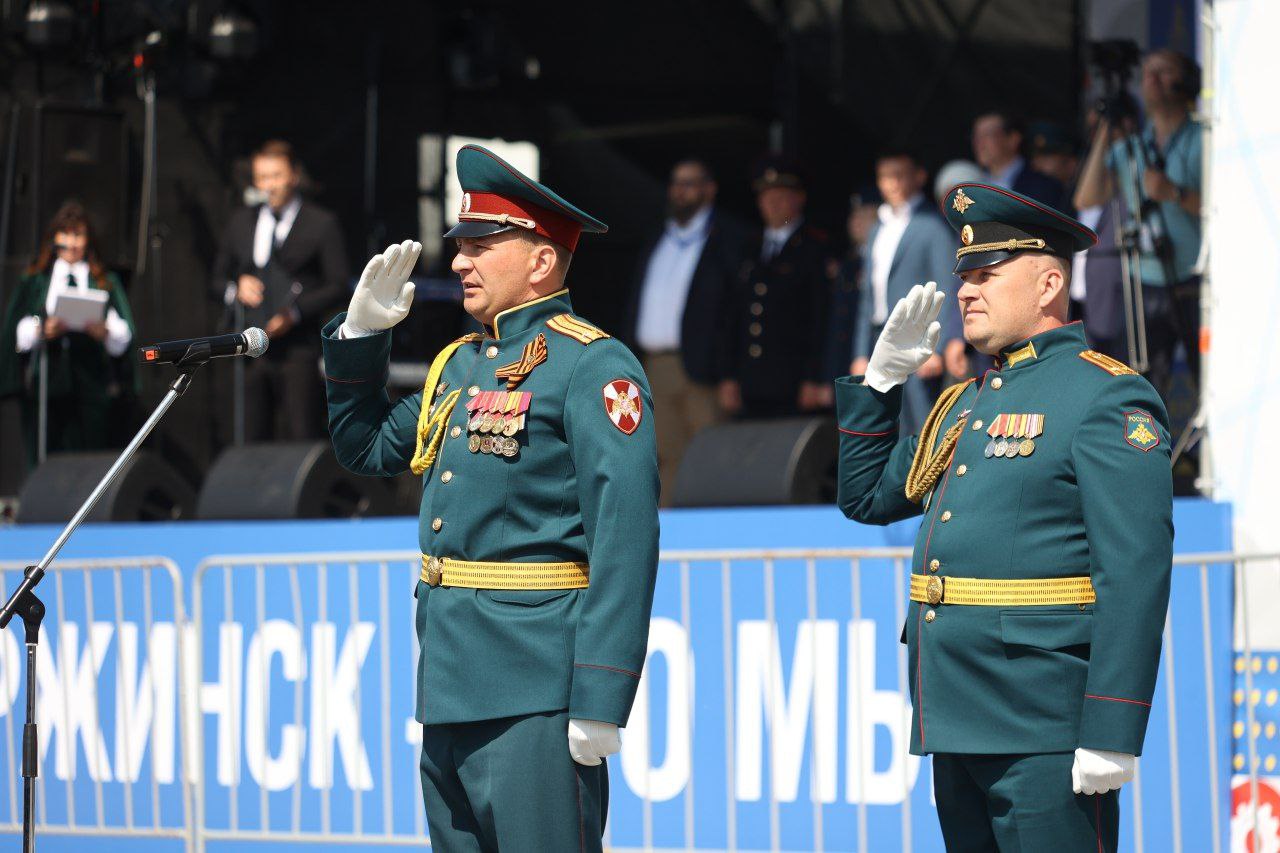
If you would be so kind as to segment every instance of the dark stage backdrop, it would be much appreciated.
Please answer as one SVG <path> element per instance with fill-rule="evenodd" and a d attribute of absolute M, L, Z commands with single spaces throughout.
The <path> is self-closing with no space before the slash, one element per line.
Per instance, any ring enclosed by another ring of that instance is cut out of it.
<path fill-rule="evenodd" d="M 488 2 L 334 2 L 260 0 L 242 4 L 259 22 L 261 50 L 251 61 L 215 62 L 202 42 L 215 3 L 108 4 L 101 54 L 158 25 L 176 33 L 166 56 L 158 58 L 160 273 L 126 274 L 143 342 L 213 332 L 222 311 L 206 299 L 207 278 L 221 228 L 241 197 L 248 151 L 268 136 L 293 140 L 307 168 L 310 197 L 340 214 L 354 278 L 371 249 L 418 234 L 418 136 L 429 132 L 530 140 L 541 146 L 543 179 L 612 226 L 607 237 L 585 236 L 569 279 L 579 311 L 608 329 L 617 324 L 640 244 L 661 221 L 667 170 L 676 158 L 693 153 L 708 159 L 719 176 L 723 206 L 747 222 L 756 221 L 749 183 L 753 162 L 773 143 L 799 158 L 811 179 L 810 219 L 841 244 L 849 194 L 869 186 L 873 153 L 885 144 L 908 144 L 933 167 L 968 152 L 972 115 L 993 105 L 1074 124 L 1080 86 L 1079 3 L 1056 0 L 931 0 L 784 2 L 765 0 L 652 0 L 643 4 Z M 0 48 L 0 64 L 11 71 L 0 85 L 0 117 L 15 103 L 94 101 L 93 66 L 104 67 L 101 103 L 124 113 L 128 134 L 128 210 L 136 218 L 142 114 L 128 62 L 97 62 L 74 50 L 38 57 L 12 37 Z M 230 365 L 214 363 L 170 415 L 157 442 L 183 474 L 196 482 L 229 436 Z M 456 313 L 437 308 L 443 323 L 410 323 L 396 339 L 401 355 L 427 359 L 448 333 Z M 0 494 L 11 493 L 21 474 L 11 405 L 0 429 Z M 165 388 L 163 371 L 148 372 L 141 406 L 149 410 Z M 371 128 L 376 164 L 365 158 Z M 24 258 L 3 258 L 9 271 Z"/>

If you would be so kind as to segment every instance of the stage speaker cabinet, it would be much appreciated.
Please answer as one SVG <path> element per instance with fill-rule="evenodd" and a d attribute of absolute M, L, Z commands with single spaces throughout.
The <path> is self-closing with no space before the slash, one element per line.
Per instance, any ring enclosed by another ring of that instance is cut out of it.
<path fill-rule="evenodd" d="M 834 420 L 829 417 L 803 417 L 786 419 L 736 422 L 710 427 L 698 433 L 688 447 L 678 471 L 671 505 L 679 507 L 827 504 L 835 503 L 838 438 Z"/>
<path fill-rule="evenodd" d="M 198 499 L 197 517 L 201 519 L 250 519 L 353 518 L 402 514 L 407 511 L 397 502 L 395 485 L 391 479 L 358 475 L 345 470 L 337 460 L 329 441 L 248 444 L 223 451 L 209 471 Z M 406 513 L 416 513 L 416 507 L 410 507 Z"/>
<path fill-rule="evenodd" d="M 72 199 L 82 202 L 88 212 L 104 265 L 117 269 L 133 268 L 132 224 L 129 219 L 128 168 L 128 137 L 124 114 L 118 110 L 53 103 L 43 103 L 20 109 L 13 132 L 18 133 L 18 163 L 15 173 L 12 238 L 8 252 L 29 262 L 35 257 L 44 229 L 61 204 Z"/>
<path fill-rule="evenodd" d="M 87 522 L 120 522 L 169 521 L 191 518 L 196 503 L 194 490 L 176 471 L 153 452 L 142 449 L 131 458 L 86 518 Z M 27 478 L 20 490 L 16 518 L 17 523 L 63 523 L 68 522 L 119 457 L 116 451 L 50 454 Z"/>

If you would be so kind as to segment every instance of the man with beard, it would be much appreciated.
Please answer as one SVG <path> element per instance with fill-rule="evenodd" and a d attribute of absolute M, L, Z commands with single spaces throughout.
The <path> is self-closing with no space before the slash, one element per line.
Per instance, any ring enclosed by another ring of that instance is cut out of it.
<path fill-rule="evenodd" d="M 635 274 L 622 337 L 640 357 L 652 387 L 655 405 L 662 415 L 655 423 L 664 505 L 669 503 L 679 464 L 692 437 L 721 418 L 715 387 L 725 375 L 727 357 L 724 319 L 730 309 L 736 270 L 742 254 L 743 234 L 714 207 L 718 186 L 706 162 L 688 157 L 673 166 L 667 191 L 667 219 L 662 229 L 647 241 Z"/>

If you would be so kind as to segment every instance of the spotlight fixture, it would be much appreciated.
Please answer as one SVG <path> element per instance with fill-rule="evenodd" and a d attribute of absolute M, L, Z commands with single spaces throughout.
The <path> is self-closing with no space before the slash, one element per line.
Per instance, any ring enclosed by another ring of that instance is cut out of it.
<path fill-rule="evenodd" d="M 244 60 L 252 58 L 258 51 L 258 29 L 256 24 L 243 14 L 233 11 L 225 11 L 215 15 L 210 28 L 210 51 L 217 58 L 227 60 Z"/>
<path fill-rule="evenodd" d="M 75 34 L 75 14 L 70 4 L 61 0 L 35 0 L 28 8 L 25 20 L 25 34 L 27 42 L 36 47 L 45 48 L 62 47 L 71 43 Z"/>

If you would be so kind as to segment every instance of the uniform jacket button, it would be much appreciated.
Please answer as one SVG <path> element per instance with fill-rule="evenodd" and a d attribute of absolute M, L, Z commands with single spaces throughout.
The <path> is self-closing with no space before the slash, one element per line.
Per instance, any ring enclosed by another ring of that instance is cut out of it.
<path fill-rule="evenodd" d="M 963 477 L 967 472 L 967 465 L 962 464 L 957 467 L 957 476 Z"/>
<path fill-rule="evenodd" d="M 446 484 L 450 482 L 453 478 L 453 471 L 445 471 L 441 476 L 441 481 Z"/>
<path fill-rule="evenodd" d="M 1003 380 L 999 377 L 994 377 L 991 382 L 991 387 L 994 389 L 1000 389 L 1003 384 Z"/>
<path fill-rule="evenodd" d="M 939 559 L 933 559 L 930 563 L 928 568 L 930 572 L 936 573 L 939 569 L 941 565 Z"/>
<path fill-rule="evenodd" d="M 975 432 L 981 429 L 983 425 L 983 421 L 979 419 L 974 421 L 972 428 Z"/>
<path fill-rule="evenodd" d="M 441 518 L 437 517 L 432 522 L 432 527 L 433 531 L 438 532 L 440 531 L 443 525 L 443 522 Z"/>
<path fill-rule="evenodd" d="M 498 354 L 499 350 L 496 345 L 491 345 L 486 349 L 486 354 L 487 358 L 492 359 L 496 358 Z"/>
<path fill-rule="evenodd" d="M 936 618 L 936 613 L 932 610 L 928 610 L 925 614 L 924 618 L 927 623 L 932 623 Z"/>
<path fill-rule="evenodd" d="M 949 521 L 952 516 L 951 510 L 947 510 L 941 514 L 940 521 L 944 523 Z"/>
<path fill-rule="evenodd" d="M 450 436 L 456 438 L 460 436 L 462 431 L 460 426 L 454 425 L 450 431 Z"/>
<path fill-rule="evenodd" d="M 468 388 L 468 396 L 473 397 L 477 396 L 480 390 L 478 386 L 473 385 Z"/>

